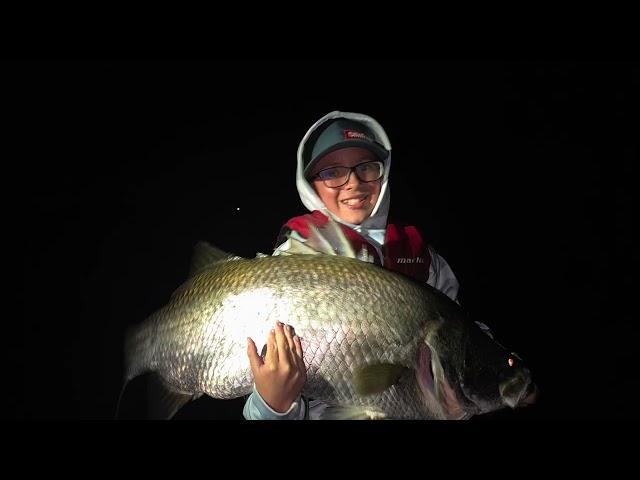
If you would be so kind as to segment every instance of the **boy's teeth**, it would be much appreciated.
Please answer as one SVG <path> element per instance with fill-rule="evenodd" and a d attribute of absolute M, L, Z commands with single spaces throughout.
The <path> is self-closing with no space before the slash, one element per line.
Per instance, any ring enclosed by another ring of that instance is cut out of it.
<path fill-rule="evenodd" d="M 348 205 L 354 205 L 362 201 L 364 199 L 362 198 L 356 198 L 352 199 L 344 200 L 341 202 Z"/>

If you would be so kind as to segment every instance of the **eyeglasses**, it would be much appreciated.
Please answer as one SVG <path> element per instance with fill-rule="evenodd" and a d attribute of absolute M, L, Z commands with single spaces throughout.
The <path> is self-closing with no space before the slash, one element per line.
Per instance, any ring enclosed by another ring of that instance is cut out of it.
<path fill-rule="evenodd" d="M 345 185 L 349 180 L 351 172 L 354 171 L 358 179 L 362 182 L 367 183 L 378 180 L 384 175 L 384 163 L 381 161 L 368 161 L 351 167 L 341 166 L 332 167 L 319 171 L 313 178 L 322 180 L 325 185 L 330 188 L 336 188 Z"/>

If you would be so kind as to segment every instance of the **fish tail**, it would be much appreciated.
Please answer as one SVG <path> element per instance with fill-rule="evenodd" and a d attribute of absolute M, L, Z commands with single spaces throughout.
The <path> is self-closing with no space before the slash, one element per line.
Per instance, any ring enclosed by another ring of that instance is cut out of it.
<path fill-rule="evenodd" d="M 129 327 L 125 333 L 124 346 L 124 379 L 122 388 L 119 395 L 116 407 L 115 418 L 118 418 L 122 397 L 128 383 L 134 378 L 150 369 L 151 365 L 152 352 L 151 343 L 153 336 L 154 321 L 150 320 L 142 324 Z"/>
<path fill-rule="evenodd" d="M 148 370 L 151 366 L 152 350 L 151 342 L 153 337 L 153 330 L 155 323 L 152 318 L 150 321 L 145 322 L 140 325 L 135 325 L 128 328 L 125 335 L 124 357 L 125 373 L 125 383 Z"/>

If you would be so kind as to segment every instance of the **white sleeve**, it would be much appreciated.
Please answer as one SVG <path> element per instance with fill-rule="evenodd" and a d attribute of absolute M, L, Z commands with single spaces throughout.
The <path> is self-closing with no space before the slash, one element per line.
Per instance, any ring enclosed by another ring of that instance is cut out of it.
<path fill-rule="evenodd" d="M 457 298 L 459 289 L 459 284 L 451 268 L 444 258 L 435 252 L 433 248 L 429 246 L 429 252 L 431 256 L 431 261 L 427 283 L 428 284 L 445 294 L 454 301 L 458 302 Z"/>
<path fill-rule="evenodd" d="M 293 402 L 289 410 L 283 413 L 276 412 L 268 406 L 257 390 L 254 384 L 253 391 L 246 401 L 243 410 L 243 416 L 248 420 L 302 420 L 306 418 L 307 414 L 307 408 L 305 402 L 300 395 L 297 400 Z"/>

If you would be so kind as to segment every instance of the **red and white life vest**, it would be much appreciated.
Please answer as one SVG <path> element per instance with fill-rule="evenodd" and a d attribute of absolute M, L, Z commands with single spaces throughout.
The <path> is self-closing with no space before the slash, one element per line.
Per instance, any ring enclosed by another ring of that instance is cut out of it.
<path fill-rule="evenodd" d="M 388 269 L 404 274 L 419 281 L 426 282 L 428 278 L 432 259 L 429 250 L 424 242 L 420 233 L 416 227 L 399 223 L 391 223 L 387 225 L 384 244 L 382 249 L 384 258 L 380 259 L 375 247 L 359 233 L 345 225 L 339 224 L 346 236 L 350 241 L 355 251 L 360 251 L 364 246 L 367 250 L 376 264 Z M 296 232 L 305 238 L 309 237 L 309 223 L 322 228 L 328 221 L 328 217 L 321 212 L 316 210 L 311 213 L 295 217 L 286 222 L 284 231 L 288 229 Z M 284 238 L 280 237 L 278 244 Z"/>

